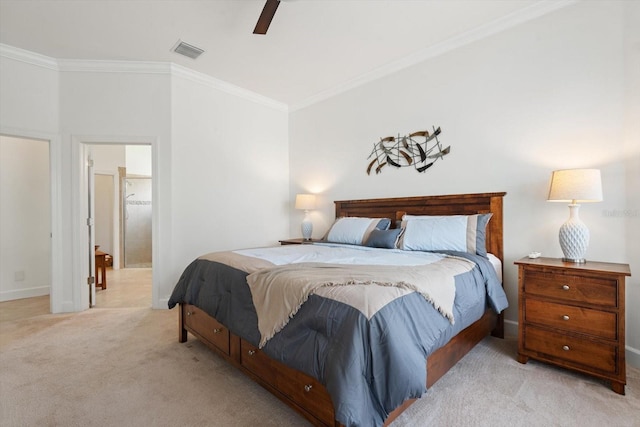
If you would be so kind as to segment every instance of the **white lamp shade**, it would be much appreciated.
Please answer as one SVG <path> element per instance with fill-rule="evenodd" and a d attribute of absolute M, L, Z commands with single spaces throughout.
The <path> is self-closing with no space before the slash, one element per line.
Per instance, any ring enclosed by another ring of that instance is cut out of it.
<path fill-rule="evenodd" d="M 570 169 L 566 170 L 557 170 L 552 173 L 550 188 L 548 197 L 548 201 L 561 201 L 574 203 L 602 201 L 603 196 L 600 170 L 596 169 Z"/>
<path fill-rule="evenodd" d="M 295 209 L 308 210 L 315 209 L 315 195 L 311 194 L 297 194 L 295 202 Z"/>

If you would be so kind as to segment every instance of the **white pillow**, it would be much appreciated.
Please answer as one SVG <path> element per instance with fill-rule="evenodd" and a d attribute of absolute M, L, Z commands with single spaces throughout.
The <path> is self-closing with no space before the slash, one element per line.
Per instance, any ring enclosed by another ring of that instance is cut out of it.
<path fill-rule="evenodd" d="M 361 245 L 365 242 L 371 233 L 382 219 L 378 218 L 344 217 L 336 220 L 326 235 L 327 242 Z"/>

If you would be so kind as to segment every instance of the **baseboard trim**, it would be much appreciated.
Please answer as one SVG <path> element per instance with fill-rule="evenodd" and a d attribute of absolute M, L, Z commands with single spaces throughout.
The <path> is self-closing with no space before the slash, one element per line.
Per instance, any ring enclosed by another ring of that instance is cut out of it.
<path fill-rule="evenodd" d="M 8 301 L 26 298 L 41 296 L 45 295 L 49 295 L 50 291 L 50 286 L 43 286 L 41 287 L 37 287 L 4 291 L 0 292 L 0 302 Z"/>
<path fill-rule="evenodd" d="M 518 335 L 518 322 L 510 320 L 505 319 L 504 322 L 504 326 L 505 336 L 516 337 L 517 339 Z"/>
<path fill-rule="evenodd" d="M 635 368 L 640 369 L 640 350 L 634 348 L 629 346 L 626 346 L 625 351 L 626 349 L 625 354 L 627 365 L 629 365 Z"/>

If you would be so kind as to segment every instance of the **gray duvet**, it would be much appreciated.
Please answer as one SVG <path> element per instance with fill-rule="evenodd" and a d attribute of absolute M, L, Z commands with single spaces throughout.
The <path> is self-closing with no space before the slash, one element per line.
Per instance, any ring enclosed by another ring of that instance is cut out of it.
<path fill-rule="evenodd" d="M 507 299 L 490 262 L 484 257 L 458 252 L 448 253 L 477 263 L 471 271 L 455 276 L 454 325 L 437 311 L 422 295 L 412 292 L 392 300 L 369 318 L 349 304 L 314 294 L 310 296 L 284 328 L 266 343 L 262 350 L 272 358 L 314 377 L 324 384 L 332 398 L 337 421 L 347 426 L 381 426 L 388 414 L 408 399 L 421 397 L 426 391 L 426 358 L 459 332 L 481 317 L 487 305 L 498 313 L 508 306 Z M 246 278 L 248 273 L 218 262 L 198 258 L 187 267 L 178 282 L 169 301 L 169 309 L 181 302 L 196 305 L 228 327 L 230 331 L 258 347 L 261 339 L 256 312 Z"/>

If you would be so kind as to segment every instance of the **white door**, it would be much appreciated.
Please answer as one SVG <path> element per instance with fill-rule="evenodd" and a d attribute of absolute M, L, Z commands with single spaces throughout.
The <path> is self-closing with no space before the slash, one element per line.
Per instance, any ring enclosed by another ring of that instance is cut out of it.
<path fill-rule="evenodd" d="M 95 253 L 95 229 L 94 225 L 95 211 L 95 178 L 93 162 L 93 157 L 91 147 L 88 147 L 87 154 L 87 192 L 88 214 L 87 221 L 88 233 L 88 249 L 89 275 L 87 281 L 90 287 L 89 298 L 89 306 L 94 308 L 96 299 L 96 276 Z"/>

